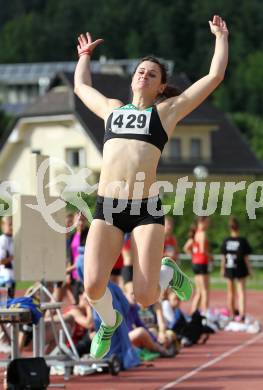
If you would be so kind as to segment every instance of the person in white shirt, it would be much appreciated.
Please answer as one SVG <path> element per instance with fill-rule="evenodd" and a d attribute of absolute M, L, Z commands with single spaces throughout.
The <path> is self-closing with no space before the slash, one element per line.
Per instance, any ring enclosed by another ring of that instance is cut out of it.
<path fill-rule="evenodd" d="M 1 222 L 1 229 L 2 233 L 0 236 L 0 287 L 8 287 L 8 297 L 13 298 L 15 294 L 15 285 L 13 265 L 13 261 L 14 249 L 12 233 L 13 233 L 12 226 L 12 216 L 3 216 Z"/>

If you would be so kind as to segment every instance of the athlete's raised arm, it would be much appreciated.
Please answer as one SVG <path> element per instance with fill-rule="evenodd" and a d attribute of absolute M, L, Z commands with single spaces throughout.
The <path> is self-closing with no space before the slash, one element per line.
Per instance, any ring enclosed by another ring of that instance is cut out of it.
<path fill-rule="evenodd" d="M 90 69 L 90 59 L 92 52 L 95 48 L 95 47 L 103 42 L 103 39 L 98 39 L 92 42 L 92 38 L 89 32 L 85 34 L 81 34 L 78 38 L 78 46 L 77 46 L 79 58 L 75 71 L 74 78 L 74 92 L 83 102 L 90 110 L 103 119 L 105 119 L 113 109 L 122 105 L 122 102 L 116 99 L 111 99 L 106 97 L 101 93 L 92 87 L 92 83 Z"/>
<path fill-rule="evenodd" d="M 181 94 L 179 96 L 168 99 L 165 103 L 169 105 L 168 114 L 170 116 L 169 120 L 170 124 L 176 125 L 177 122 L 183 118 L 201 104 L 216 88 L 223 80 L 228 60 L 228 30 L 225 21 L 219 16 L 215 14 L 213 21 L 209 21 L 211 31 L 216 37 L 214 54 L 212 60 L 209 73 L 189 87 Z"/>

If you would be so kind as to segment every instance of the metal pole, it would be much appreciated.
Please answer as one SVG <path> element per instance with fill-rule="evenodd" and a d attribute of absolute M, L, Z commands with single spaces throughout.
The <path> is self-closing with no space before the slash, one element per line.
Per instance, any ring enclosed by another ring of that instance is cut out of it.
<path fill-rule="evenodd" d="M 11 360 L 15 359 L 19 357 L 18 340 L 19 324 L 15 323 L 11 324 Z"/>

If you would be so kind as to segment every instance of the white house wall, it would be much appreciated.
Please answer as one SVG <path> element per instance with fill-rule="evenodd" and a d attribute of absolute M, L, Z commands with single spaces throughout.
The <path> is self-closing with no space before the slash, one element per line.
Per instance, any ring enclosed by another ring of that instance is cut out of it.
<path fill-rule="evenodd" d="M 30 168 L 28 158 L 30 151 L 29 147 L 23 142 L 19 142 L 14 144 L 6 144 L 5 149 L 1 154 L 0 173 L 0 178 L 1 182 L 6 181 L 11 181 L 15 182 L 17 191 L 21 193 L 31 193 L 30 184 L 31 186 L 30 175 Z"/>
<path fill-rule="evenodd" d="M 84 148 L 86 166 L 96 174 L 100 171 L 102 158 L 101 154 L 87 134 L 77 122 L 72 120 L 48 122 L 47 120 L 38 122 L 36 118 L 27 122 L 25 117 L 18 126 L 20 134 L 18 141 L 11 143 L 7 142 L 1 154 L 0 161 L 0 181 L 11 180 L 17 182 L 22 194 L 31 195 L 35 185 L 31 183 L 35 181 L 35 177 L 32 177 L 30 166 L 30 156 L 33 151 L 39 151 L 44 155 L 57 158 L 61 161 L 61 165 L 51 166 L 50 171 L 50 179 L 53 180 L 59 173 L 68 173 L 69 171 L 66 166 L 66 148 Z M 51 195 L 57 195 L 58 191 L 54 187 L 51 191 Z"/>

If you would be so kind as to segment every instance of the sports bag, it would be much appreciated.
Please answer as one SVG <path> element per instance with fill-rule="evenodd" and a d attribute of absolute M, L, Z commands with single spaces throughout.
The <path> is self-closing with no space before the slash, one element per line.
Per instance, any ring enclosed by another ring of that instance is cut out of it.
<path fill-rule="evenodd" d="M 49 382 L 49 373 L 50 369 L 47 365 L 45 359 L 41 357 L 37 357 L 35 358 L 18 358 L 13 360 L 8 364 L 7 369 L 7 378 L 6 376 L 7 388 L 9 390 L 44 390 L 48 388 Z"/>

